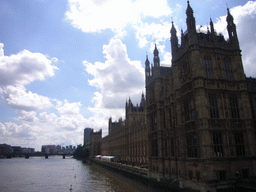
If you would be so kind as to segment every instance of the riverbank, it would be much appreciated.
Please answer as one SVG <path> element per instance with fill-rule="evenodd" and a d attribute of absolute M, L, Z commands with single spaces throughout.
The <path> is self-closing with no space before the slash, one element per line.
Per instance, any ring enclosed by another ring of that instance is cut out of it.
<path fill-rule="evenodd" d="M 160 180 L 162 181 L 156 181 L 158 180 L 149 177 L 149 174 L 148 169 L 135 166 L 120 164 L 122 163 L 110 162 L 105 162 L 100 160 L 94 159 L 93 158 L 92 163 L 100 166 L 105 168 L 109 170 L 120 174 L 131 179 L 142 182 L 142 183 L 151 187 L 154 187 L 163 191 L 182 192 L 198 192 L 198 190 L 195 190 L 187 188 L 181 188 L 179 187 L 179 183 L 175 180 L 170 180 L 166 181 Z"/>

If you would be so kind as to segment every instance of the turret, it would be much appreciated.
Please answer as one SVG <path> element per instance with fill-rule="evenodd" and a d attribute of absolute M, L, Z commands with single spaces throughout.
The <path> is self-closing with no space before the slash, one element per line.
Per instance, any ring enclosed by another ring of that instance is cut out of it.
<path fill-rule="evenodd" d="M 146 83 L 150 75 L 150 63 L 148 59 L 148 55 L 146 55 L 145 67 L 145 71 Z"/>
<path fill-rule="evenodd" d="M 109 121 L 108 130 L 109 128 L 108 133 L 110 136 L 111 134 L 112 122 L 112 118 L 110 116 Z"/>
<path fill-rule="evenodd" d="M 233 21 L 234 20 L 232 15 L 230 14 L 229 9 L 228 7 L 227 9 L 227 19 L 226 17 L 227 24 L 227 28 L 229 36 L 229 39 L 232 44 L 234 43 L 234 44 L 238 43 L 237 33 L 236 30 L 236 26 Z"/>
<path fill-rule="evenodd" d="M 210 24 L 211 34 L 214 34 L 214 27 L 211 17 L 210 19 Z"/>
<path fill-rule="evenodd" d="M 174 51 L 175 53 L 178 49 L 178 41 L 177 32 L 174 26 L 173 21 L 172 23 L 172 27 L 170 33 L 171 33 L 171 37 L 170 42 L 171 40 L 172 55 L 174 55 Z"/>
<path fill-rule="evenodd" d="M 185 39 L 184 34 L 182 28 L 181 31 L 181 44 L 182 46 L 185 42 Z"/>
<path fill-rule="evenodd" d="M 142 93 L 141 98 L 140 107 L 144 107 L 145 101 L 144 93 Z"/>
<path fill-rule="evenodd" d="M 154 53 L 154 67 L 160 66 L 160 61 L 158 49 L 157 48 L 155 43 L 155 49 L 153 53 Z"/>

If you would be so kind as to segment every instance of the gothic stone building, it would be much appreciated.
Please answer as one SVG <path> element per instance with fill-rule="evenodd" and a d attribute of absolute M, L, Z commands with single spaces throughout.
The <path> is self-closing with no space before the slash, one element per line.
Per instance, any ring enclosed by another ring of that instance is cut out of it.
<path fill-rule="evenodd" d="M 237 176 L 246 177 L 255 174 L 255 139 L 254 124 L 255 114 L 251 105 L 255 105 L 255 92 L 248 92 L 241 56 L 241 52 L 236 31 L 236 26 L 228 8 L 226 20 L 229 39 L 225 40 L 223 36 L 215 32 L 213 23 L 210 19 L 210 28 L 207 33 L 197 32 L 196 24 L 192 9 L 188 1 L 186 13 L 187 32 L 181 31 L 181 42 L 179 46 L 175 27 L 172 22 L 171 35 L 172 67 L 164 67 L 160 66 L 159 54 L 156 46 L 154 52 L 153 64 L 152 68 L 147 56 L 145 64 L 146 82 L 146 97 L 148 138 L 149 144 L 148 148 L 150 177 L 158 179 L 170 179 L 175 178 L 179 180 L 180 186 L 186 186 L 201 190 L 214 191 L 221 187 L 228 187 Z M 254 95 L 254 99 L 252 100 L 250 94 Z"/>
<path fill-rule="evenodd" d="M 125 120 L 119 119 L 119 121 L 115 122 L 112 121 L 112 118 L 109 119 L 109 126 L 108 135 L 102 138 L 102 155 L 109 155 L 114 156 L 118 159 L 123 161 L 144 164 L 148 163 L 148 156 L 147 154 L 148 150 L 147 145 L 148 147 L 148 133 L 147 128 L 145 122 L 146 122 L 146 118 L 145 101 L 144 94 L 142 94 L 141 101 L 140 105 L 134 106 L 130 99 L 126 104 L 126 111 Z"/>

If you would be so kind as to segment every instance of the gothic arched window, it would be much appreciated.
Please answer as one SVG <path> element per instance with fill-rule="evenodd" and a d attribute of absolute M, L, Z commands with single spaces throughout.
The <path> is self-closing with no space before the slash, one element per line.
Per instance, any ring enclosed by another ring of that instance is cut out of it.
<path fill-rule="evenodd" d="M 225 58 L 227 59 L 224 59 L 224 68 L 226 79 L 231 80 L 233 79 L 233 74 L 231 64 L 231 62 L 229 58 Z"/>
<path fill-rule="evenodd" d="M 184 110 L 185 122 L 189 121 L 194 120 L 194 104 L 193 99 L 189 98 L 191 99 L 186 99 L 184 102 Z"/>
<path fill-rule="evenodd" d="M 181 75 L 182 81 L 185 81 L 189 78 L 190 74 L 189 64 L 190 63 L 186 62 L 182 64 L 181 69 Z"/>
<path fill-rule="evenodd" d="M 204 57 L 204 62 L 205 70 L 206 78 L 213 78 L 213 77 L 212 62 L 210 57 Z"/>

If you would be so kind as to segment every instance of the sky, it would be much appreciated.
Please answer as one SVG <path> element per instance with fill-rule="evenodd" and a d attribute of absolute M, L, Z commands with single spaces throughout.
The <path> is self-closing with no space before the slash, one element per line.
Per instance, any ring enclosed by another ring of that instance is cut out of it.
<path fill-rule="evenodd" d="M 32 147 L 40 151 L 42 145 L 76 145 L 83 144 L 83 128 L 92 128 L 96 131 L 102 129 L 104 136 L 108 134 L 108 120 L 111 116 L 114 121 L 125 118 L 125 103 L 130 97 L 134 105 L 140 102 L 141 94 L 145 92 L 145 83 L 144 72 L 146 53 L 151 63 L 155 43 L 158 47 L 161 66 L 171 66 L 171 55 L 170 36 L 171 22 L 173 21 L 178 33 L 179 43 L 181 29 L 186 30 L 186 15 L 187 1 L 161 0 L 58 0 L 1 0 L 0 5 L 0 20 L 1 24 L 0 37 L 0 143 L 6 143 L 13 146 Z M 206 32 L 211 17 L 214 24 L 215 32 L 222 33 L 227 40 L 226 20 L 227 6 L 233 16 L 237 29 L 245 72 L 247 76 L 256 77 L 256 1 L 236 0 L 190 0 L 198 30 Z"/>

